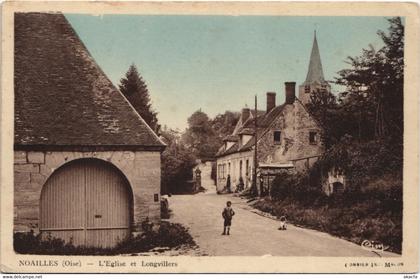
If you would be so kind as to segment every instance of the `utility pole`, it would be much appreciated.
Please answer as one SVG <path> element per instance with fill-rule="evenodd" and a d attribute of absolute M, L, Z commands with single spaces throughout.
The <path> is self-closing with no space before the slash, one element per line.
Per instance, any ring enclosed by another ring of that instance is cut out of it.
<path fill-rule="evenodd" d="M 254 158 L 253 179 L 251 193 L 256 196 L 258 195 L 257 184 L 257 169 L 258 165 L 257 152 L 257 115 L 258 117 L 257 108 L 257 95 L 255 95 L 255 109 L 254 128 Z"/>

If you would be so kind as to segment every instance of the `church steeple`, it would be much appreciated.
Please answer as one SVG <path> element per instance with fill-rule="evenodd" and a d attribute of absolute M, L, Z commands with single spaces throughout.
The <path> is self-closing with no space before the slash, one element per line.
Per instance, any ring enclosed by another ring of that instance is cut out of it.
<path fill-rule="evenodd" d="M 327 81 L 325 80 L 322 66 L 318 44 L 316 35 L 316 31 L 314 31 L 314 36 L 312 49 L 309 64 L 307 75 L 305 80 L 299 87 L 299 99 L 302 103 L 306 104 L 310 102 L 311 93 L 320 91 L 324 91 L 331 92 L 331 88 Z"/>
<path fill-rule="evenodd" d="M 309 66 L 306 78 L 304 84 L 311 84 L 315 82 L 317 82 L 321 84 L 325 83 L 321 60 L 318 45 L 316 35 L 316 31 L 314 31 L 314 37 L 312 49 L 309 64 Z"/>

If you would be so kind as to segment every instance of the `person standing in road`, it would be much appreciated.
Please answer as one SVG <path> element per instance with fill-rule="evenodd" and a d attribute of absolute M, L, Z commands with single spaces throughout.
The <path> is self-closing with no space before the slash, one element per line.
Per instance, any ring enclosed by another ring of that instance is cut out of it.
<path fill-rule="evenodd" d="M 222 235 L 230 235 L 230 228 L 231 226 L 232 218 L 235 214 L 231 206 L 232 203 L 229 201 L 227 201 L 227 205 L 224 209 L 222 213 L 222 217 L 224 218 L 224 229 Z"/>
<path fill-rule="evenodd" d="M 230 176 L 228 173 L 227 177 L 226 188 L 228 193 L 231 193 L 231 183 Z"/>

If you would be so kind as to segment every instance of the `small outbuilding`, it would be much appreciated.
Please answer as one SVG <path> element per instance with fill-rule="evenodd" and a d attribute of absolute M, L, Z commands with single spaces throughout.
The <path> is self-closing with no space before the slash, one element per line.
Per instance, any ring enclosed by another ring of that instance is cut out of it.
<path fill-rule="evenodd" d="M 15 13 L 14 76 L 15 115 L 14 130 L 14 232 L 33 230 L 71 241 L 76 245 L 103 247 L 112 247 L 132 233 L 141 230 L 141 223 L 146 220 L 155 224 L 160 224 L 160 200 L 161 154 L 165 145 L 116 88 L 96 63 L 63 14 L 57 13 Z"/>

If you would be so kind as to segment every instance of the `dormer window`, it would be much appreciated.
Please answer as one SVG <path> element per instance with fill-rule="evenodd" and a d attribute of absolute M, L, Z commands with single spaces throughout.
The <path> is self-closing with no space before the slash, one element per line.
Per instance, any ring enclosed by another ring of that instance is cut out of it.
<path fill-rule="evenodd" d="M 273 140 L 274 144 L 281 144 L 281 131 L 274 131 L 273 136 Z"/>

